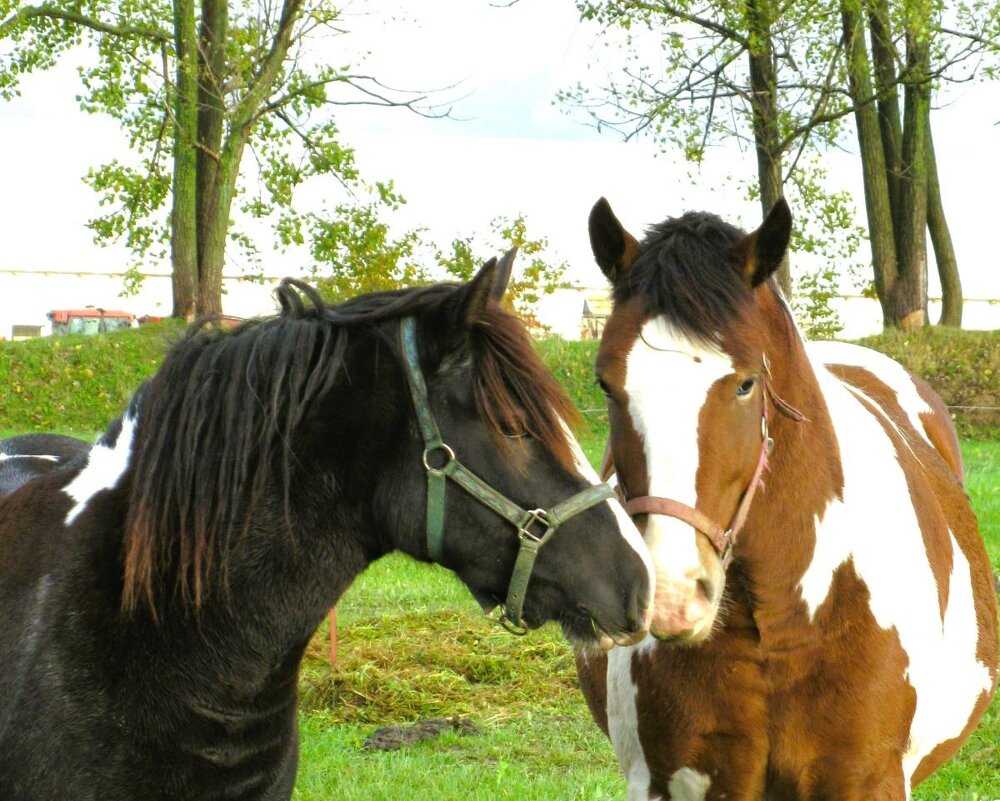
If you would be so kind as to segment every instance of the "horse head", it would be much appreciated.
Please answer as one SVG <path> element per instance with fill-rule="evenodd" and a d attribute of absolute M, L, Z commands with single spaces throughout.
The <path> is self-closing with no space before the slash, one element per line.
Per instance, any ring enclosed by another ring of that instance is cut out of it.
<path fill-rule="evenodd" d="M 719 612 L 736 537 L 766 477 L 775 414 L 802 417 L 776 394 L 769 355 L 790 345 L 774 340 L 795 330 L 780 324 L 783 303 L 771 278 L 785 256 L 791 228 L 789 207 L 781 200 L 758 229 L 748 235 L 711 214 L 689 214 L 653 227 L 641 242 L 626 231 L 604 198 L 591 211 L 589 229 L 595 259 L 613 286 L 614 308 L 603 333 L 596 364 L 597 380 L 607 399 L 611 431 L 611 452 L 622 496 L 641 527 L 657 566 L 656 611 L 666 635 L 695 643 L 709 637 Z"/>

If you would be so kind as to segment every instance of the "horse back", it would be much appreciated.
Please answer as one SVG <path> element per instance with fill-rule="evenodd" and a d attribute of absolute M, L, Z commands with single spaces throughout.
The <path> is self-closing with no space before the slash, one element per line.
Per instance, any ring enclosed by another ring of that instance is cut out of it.
<path fill-rule="evenodd" d="M 964 467 L 957 432 L 947 406 L 928 382 L 908 370 L 890 357 L 877 351 L 850 343 L 834 341 L 816 341 L 807 343 L 807 350 L 812 360 L 820 362 L 843 382 L 863 392 L 899 423 L 906 421 L 913 432 L 931 444 L 955 475 L 964 481 Z"/>
<path fill-rule="evenodd" d="M 0 440 L 0 498 L 12 493 L 32 479 L 59 469 L 88 453 L 91 448 L 90 444 L 72 437 L 48 434 L 28 434 Z"/>

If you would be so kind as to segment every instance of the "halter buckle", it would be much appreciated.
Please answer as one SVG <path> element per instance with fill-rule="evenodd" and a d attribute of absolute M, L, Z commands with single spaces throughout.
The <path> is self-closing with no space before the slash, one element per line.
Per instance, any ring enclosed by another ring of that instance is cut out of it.
<path fill-rule="evenodd" d="M 547 511 L 542 509 L 535 509 L 528 512 L 525 518 L 518 526 L 518 538 L 523 544 L 532 543 L 539 547 L 549 539 L 554 531 L 555 527 L 550 520 Z M 536 522 L 545 528 L 540 536 L 532 532 L 531 528 Z"/>

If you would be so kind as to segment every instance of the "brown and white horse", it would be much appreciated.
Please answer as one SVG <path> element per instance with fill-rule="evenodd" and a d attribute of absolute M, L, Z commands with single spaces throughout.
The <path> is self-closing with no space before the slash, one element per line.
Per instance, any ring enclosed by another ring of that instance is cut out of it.
<path fill-rule="evenodd" d="M 751 235 L 709 214 L 691 213 L 652 227 L 641 243 L 627 233 L 603 198 L 590 213 L 590 236 L 596 259 L 613 286 L 614 307 L 601 341 L 595 372 L 608 400 L 612 454 L 620 487 L 658 563 L 656 596 L 675 641 L 647 640 L 603 654 L 579 652 L 576 665 L 593 716 L 608 733 L 628 781 L 628 800 L 671 799 L 896 801 L 954 753 L 980 720 L 997 686 L 997 607 L 990 567 L 961 479 L 961 459 L 947 411 L 933 391 L 890 359 L 854 345 L 805 343 L 772 278 L 787 249 L 792 216 L 782 200 Z"/>

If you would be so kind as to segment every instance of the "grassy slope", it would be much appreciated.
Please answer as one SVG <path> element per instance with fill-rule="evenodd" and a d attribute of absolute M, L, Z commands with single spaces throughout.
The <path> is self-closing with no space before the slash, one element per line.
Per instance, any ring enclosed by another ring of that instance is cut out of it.
<path fill-rule="evenodd" d="M 339 605 L 340 663 L 334 672 L 325 663 L 325 626 L 310 648 L 302 673 L 302 758 L 296 800 L 397 798 L 402 788 L 411 799 L 622 799 L 625 789 L 609 744 L 592 722 L 576 685 L 571 654 L 557 629 L 549 627 L 518 640 L 485 620 L 463 587 L 447 572 L 396 556 L 379 561 L 357 580 Z M 98 338 L 76 338 L 0 345 L 0 434 L 40 429 L 91 436 L 120 413 L 132 389 L 157 366 L 165 341 L 177 334 L 177 327 L 165 326 Z M 1000 702 L 995 702 L 986 721 L 955 759 L 914 792 L 917 800 L 1000 798 Z M 585 415 L 584 443 L 591 459 L 599 459 L 605 435 L 600 394 L 592 384 L 593 343 L 547 342 L 543 354 Z M 1000 440 L 965 443 L 969 488 L 995 568 L 1000 569 Z M 362 751 L 361 742 L 378 727 L 455 714 L 471 718 L 483 728 L 483 736 L 465 737 L 455 734 L 392 753 Z M 993 362 L 981 362 L 983 374 Z M 960 383 L 969 377 L 957 369 Z"/>

